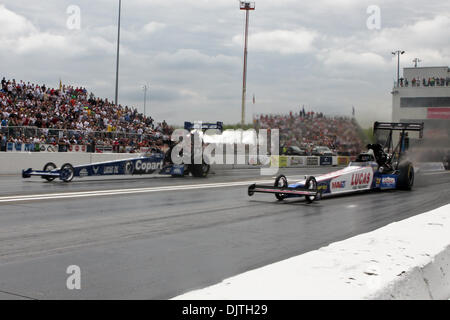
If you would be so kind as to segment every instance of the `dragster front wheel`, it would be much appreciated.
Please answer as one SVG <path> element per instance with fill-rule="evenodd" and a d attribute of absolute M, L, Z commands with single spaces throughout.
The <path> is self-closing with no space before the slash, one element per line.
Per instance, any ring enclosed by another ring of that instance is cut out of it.
<path fill-rule="evenodd" d="M 49 163 L 46 163 L 43 169 L 43 171 L 51 171 L 57 168 L 56 164 L 52 162 L 47 162 Z M 42 178 L 50 182 L 54 180 L 55 178 L 56 177 L 43 176 Z"/>
<path fill-rule="evenodd" d="M 317 190 L 317 183 L 316 179 L 312 176 L 311 176 L 309 177 L 308 177 L 305 184 L 305 188 L 309 190 Z M 305 198 L 307 202 L 308 203 L 312 203 L 315 199 L 316 201 L 317 194 L 316 196 L 312 196 L 306 195 Z"/>
<path fill-rule="evenodd" d="M 73 180 L 74 174 L 75 173 L 74 168 L 70 163 L 67 163 L 63 165 L 60 170 L 60 178 L 65 182 L 69 182 Z"/>
<path fill-rule="evenodd" d="M 284 188 L 288 187 L 288 183 L 287 178 L 283 175 L 278 175 L 275 180 L 274 185 L 276 187 L 280 187 Z M 280 201 L 284 200 L 286 198 L 286 194 L 279 193 L 275 193 L 275 197 Z"/>

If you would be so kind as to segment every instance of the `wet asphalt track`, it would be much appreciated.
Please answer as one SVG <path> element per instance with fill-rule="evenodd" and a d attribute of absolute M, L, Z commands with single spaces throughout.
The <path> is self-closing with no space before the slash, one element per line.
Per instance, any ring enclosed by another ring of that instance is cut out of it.
<path fill-rule="evenodd" d="M 174 178 L 76 179 L 69 184 L 59 182 L 47 183 L 38 178 L 26 180 L 13 176 L 0 176 L 0 198 L 30 195 L 115 190 L 116 194 L 98 196 L 94 193 L 81 197 L 23 201 L 0 202 L 0 299 L 166 299 L 188 291 L 216 283 L 227 277 L 318 248 L 323 246 L 450 203 L 450 172 L 416 176 L 416 184 L 413 191 L 372 192 L 324 199 L 309 206 L 302 200 L 276 201 L 273 195 L 259 194 L 249 198 L 246 185 L 217 186 L 213 188 L 203 188 L 200 184 L 232 183 L 242 181 L 256 181 L 268 177 L 260 177 L 258 169 L 219 170 L 206 179 Z M 66 285 L 66 267 L 77 264 L 81 269 L 81 290 L 67 290 Z M 336 168 L 317 169 L 286 169 L 282 172 L 290 177 L 336 170 Z M 142 193 L 119 193 L 128 188 L 150 190 Z M 170 189 L 179 185 L 190 185 L 188 190 Z M 154 188 L 169 187 L 161 192 Z"/>

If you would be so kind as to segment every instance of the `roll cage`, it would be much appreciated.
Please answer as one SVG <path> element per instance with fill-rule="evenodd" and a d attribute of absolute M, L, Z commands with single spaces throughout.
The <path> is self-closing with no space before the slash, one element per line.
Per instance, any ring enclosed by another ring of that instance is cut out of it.
<path fill-rule="evenodd" d="M 419 132 L 419 138 L 423 137 L 424 122 L 419 123 L 383 122 L 374 122 L 373 133 L 376 138 L 379 131 L 388 131 L 388 135 L 383 147 L 380 143 L 370 144 L 366 148 L 373 150 L 375 158 L 380 167 L 385 167 L 391 171 L 398 170 L 399 165 L 402 157 L 407 148 L 408 137 L 407 132 Z M 393 132 L 398 131 L 400 132 L 398 143 L 394 146 Z"/>

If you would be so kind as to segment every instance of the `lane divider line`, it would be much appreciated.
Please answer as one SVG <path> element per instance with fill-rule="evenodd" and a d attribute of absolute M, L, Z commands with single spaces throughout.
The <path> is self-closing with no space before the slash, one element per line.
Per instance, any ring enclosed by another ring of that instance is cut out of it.
<path fill-rule="evenodd" d="M 221 183 L 209 184 L 187 185 L 157 187 L 142 188 L 122 189 L 109 190 L 87 191 L 61 193 L 43 194 L 0 197 L 0 203 L 10 202 L 38 200 L 59 199 L 72 198 L 87 197 L 100 196 L 115 195 L 136 193 L 146 193 L 166 191 L 194 190 L 197 189 L 214 188 L 238 186 L 250 184 L 254 183 L 254 181 L 242 181 L 244 182 Z M 264 181 L 258 181 L 264 183 L 269 183 L 273 181 L 266 180 Z"/>
<path fill-rule="evenodd" d="M 259 180 L 255 179 L 250 181 L 230 182 L 203 184 L 180 185 L 174 186 L 148 187 L 144 188 L 115 189 L 109 190 L 102 190 L 84 191 L 60 193 L 39 194 L 31 195 L 20 195 L 0 197 L 0 203 L 42 200 L 52 200 L 72 198 L 118 195 L 125 194 L 131 194 L 146 193 L 166 191 L 178 191 L 211 188 L 215 188 L 239 186 L 252 184 L 256 182 L 261 183 L 268 183 L 272 184 L 274 180 Z M 289 176 L 288 179 L 294 180 L 300 178 L 301 180 L 304 176 Z"/>

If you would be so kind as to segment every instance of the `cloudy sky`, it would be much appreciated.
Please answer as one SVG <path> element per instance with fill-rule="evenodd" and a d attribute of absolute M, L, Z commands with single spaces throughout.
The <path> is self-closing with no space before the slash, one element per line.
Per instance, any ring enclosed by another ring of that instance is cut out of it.
<path fill-rule="evenodd" d="M 412 66 L 412 58 L 420 57 L 422 66 L 450 65 L 450 1 L 424 1 L 402 0 L 390 1 L 366 0 L 257 0 L 255 11 L 250 14 L 247 97 L 247 121 L 251 119 L 252 113 L 286 113 L 301 106 L 328 114 L 351 115 L 352 104 L 356 107 L 357 119 L 365 125 L 376 119 L 389 121 L 391 112 L 391 90 L 396 73 L 396 59 L 391 55 L 392 50 L 401 49 L 407 51 L 401 58 L 401 66 Z M 169 123 L 180 124 L 185 120 L 223 121 L 227 123 L 240 122 L 243 50 L 244 12 L 239 10 L 238 0 L 122 0 L 122 14 L 119 103 L 143 109 L 143 84 L 150 84 L 147 112 L 158 120 L 166 119 Z M 30 81 L 56 87 L 60 78 L 67 84 L 85 86 L 97 96 L 114 99 L 118 0 L 50 0 L 42 1 L 20 0 L 0 1 L 0 76 Z M 375 5 L 380 9 L 380 29 L 367 28 L 373 11 L 367 12 L 368 7 Z M 80 29 L 73 29 L 72 10 L 68 14 L 71 4 L 80 8 Z M 253 93 L 256 97 L 256 105 L 251 104 Z"/>

